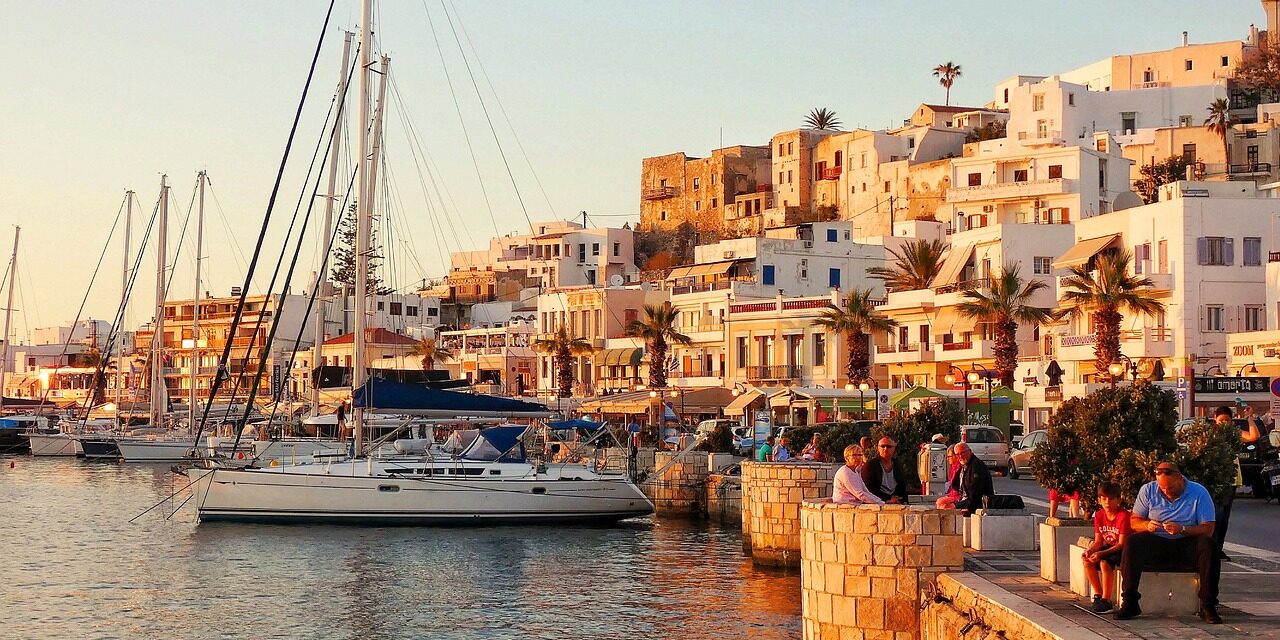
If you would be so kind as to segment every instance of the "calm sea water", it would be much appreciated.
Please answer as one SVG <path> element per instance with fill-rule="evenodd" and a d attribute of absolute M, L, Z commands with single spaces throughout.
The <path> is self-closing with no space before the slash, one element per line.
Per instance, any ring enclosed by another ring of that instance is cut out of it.
<path fill-rule="evenodd" d="M 198 524 L 190 506 L 175 510 L 183 495 L 129 524 L 129 519 L 184 484 L 163 465 L 121 465 L 0 456 L 0 638 L 208 638 L 231 637 L 420 638 L 794 638 L 800 630 L 799 576 L 758 569 L 742 556 L 739 531 L 675 519 L 639 520 L 618 527 L 382 528 Z"/>

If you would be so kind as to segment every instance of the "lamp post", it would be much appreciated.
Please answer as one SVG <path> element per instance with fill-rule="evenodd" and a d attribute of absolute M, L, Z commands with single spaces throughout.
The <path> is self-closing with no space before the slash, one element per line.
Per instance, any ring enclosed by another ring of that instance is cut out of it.
<path fill-rule="evenodd" d="M 1130 372 L 1130 378 L 1135 384 L 1138 376 L 1138 364 L 1124 354 L 1118 354 L 1119 360 L 1110 364 L 1108 368 L 1111 378 L 1111 386 L 1114 388 L 1118 379 L 1125 373 L 1126 369 Z"/>
<path fill-rule="evenodd" d="M 678 389 L 672 388 L 669 393 L 669 396 L 673 398 L 679 397 L 680 401 L 679 420 L 683 431 L 685 417 L 685 404 L 684 399 L 685 389 Z"/>
<path fill-rule="evenodd" d="M 651 399 L 651 408 L 652 414 L 651 423 L 654 427 L 654 431 L 656 443 L 660 445 L 662 441 L 661 401 L 659 391 L 655 390 L 650 390 L 649 395 Z"/>
<path fill-rule="evenodd" d="M 988 408 L 988 426 L 993 426 L 992 382 L 992 372 L 981 364 L 973 363 L 974 370 L 969 373 L 967 377 L 968 383 L 975 384 L 980 380 L 985 380 L 987 392 Z"/>
<path fill-rule="evenodd" d="M 953 386 L 958 381 L 962 383 L 963 387 L 963 401 L 962 410 L 967 419 L 968 412 L 967 405 L 967 398 L 969 386 L 965 371 L 954 365 L 948 364 L 948 372 L 945 378 L 946 382 Z M 957 376 L 950 373 L 952 371 L 956 371 L 959 375 Z"/>
<path fill-rule="evenodd" d="M 1205 371 L 1204 374 L 1205 377 L 1213 377 L 1210 373 L 1216 369 L 1218 372 L 1218 376 L 1225 376 L 1226 373 L 1220 365 L 1214 365 Z"/>
<path fill-rule="evenodd" d="M 1246 369 L 1250 370 L 1250 373 L 1255 374 L 1259 372 L 1256 366 L 1256 363 L 1251 363 L 1242 367 L 1241 367 L 1237 374 L 1237 377 L 1243 377 L 1244 373 Z"/>
<path fill-rule="evenodd" d="M 844 389 L 847 393 L 851 393 L 853 391 L 857 388 L 852 382 L 844 384 Z"/>

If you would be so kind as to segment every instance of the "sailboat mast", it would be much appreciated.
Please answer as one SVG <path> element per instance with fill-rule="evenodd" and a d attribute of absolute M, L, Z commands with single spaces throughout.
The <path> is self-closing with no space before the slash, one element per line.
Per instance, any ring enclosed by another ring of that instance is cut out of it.
<path fill-rule="evenodd" d="M 361 37 L 359 72 L 359 159 L 358 174 L 359 188 L 357 206 L 355 277 L 354 334 L 352 384 L 353 400 L 354 392 L 366 384 L 365 353 L 367 310 L 367 282 L 371 225 L 370 220 L 369 150 L 370 100 L 369 76 L 371 63 L 372 37 L 371 21 L 373 0 L 362 0 Z M 354 433 L 354 451 L 356 456 L 363 455 L 364 410 L 353 403 L 352 417 Z"/>
<path fill-rule="evenodd" d="M 124 238 L 121 299 L 124 306 L 120 315 L 120 323 L 124 323 L 127 316 L 130 264 L 132 212 L 134 195 L 133 190 L 126 190 L 126 214 Z M 118 422 L 121 415 L 123 395 L 124 348 L 123 339 L 117 341 L 116 384 L 116 405 L 115 416 Z M 117 330 L 117 336 L 121 332 Z"/>
<path fill-rule="evenodd" d="M 205 187 L 207 180 L 207 173 L 203 170 L 198 173 L 198 207 L 195 252 L 195 285 L 191 331 L 192 335 L 192 348 L 190 356 L 190 368 L 189 411 L 188 428 L 196 429 L 197 378 L 200 362 L 200 335 L 199 331 L 201 288 L 201 267 L 204 219 L 205 193 Z"/>
<path fill-rule="evenodd" d="M 3 345 L 0 349 L 0 410 L 3 410 L 5 379 L 8 368 L 8 360 L 10 351 L 11 335 L 10 337 L 15 282 L 17 277 L 16 266 L 20 234 L 20 227 L 15 226 L 13 247 L 8 272 L 8 283 L 7 302 L 5 306 L 5 318 L 3 332 Z"/>
<path fill-rule="evenodd" d="M 316 278 L 316 292 L 315 296 L 316 310 L 313 339 L 313 372 L 317 372 L 323 365 L 323 344 L 325 337 L 327 265 L 326 258 L 331 249 L 330 242 L 332 235 L 334 204 L 337 198 L 337 175 L 338 159 L 341 147 L 342 120 L 344 112 L 351 44 L 354 34 L 348 30 L 345 34 L 344 47 L 336 97 L 337 102 L 330 153 L 328 188 L 322 233 L 319 238 L 319 269 Z M 318 416 L 320 412 L 319 385 L 318 372 L 312 380 L 310 404 L 312 416 Z"/>
<path fill-rule="evenodd" d="M 156 306 L 150 357 L 150 426 L 157 427 L 161 425 L 165 407 L 167 394 L 163 388 L 164 383 L 163 374 L 164 324 L 164 304 L 166 296 L 166 283 L 168 195 L 167 175 L 162 175 L 158 217 L 157 238 Z"/>

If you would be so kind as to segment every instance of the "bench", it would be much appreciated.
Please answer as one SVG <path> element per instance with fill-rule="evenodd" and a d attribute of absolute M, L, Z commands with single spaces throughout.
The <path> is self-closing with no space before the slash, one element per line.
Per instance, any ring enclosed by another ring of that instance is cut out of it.
<path fill-rule="evenodd" d="M 1153 566 L 1142 572 L 1140 592 L 1142 596 L 1140 603 L 1144 616 L 1167 616 L 1194 615 L 1199 607 L 1198 591 L 1199 577 L 1196 571 L 1187 567 L 1169 566 Z M 1070 561 L 1070 587 L 1073 592 L 1090 600 L 1094 594 L 1088 582 L 1081 556 L 1091 543 L 1092 539 L 1082 537 L 1076 543 L 1069 545 Z M 1113 604 L 1118 607 L 1123 584 L 1118 566 L 1114 574 L 1116 600 Z"/>
<path fill-rule="evenodd" d="M 1036 517 L 1025 509 L 979 509 L 967 518 L 968 538 L 967 545 L 978 551 L 1023 551 L 1035 549 L 1035 535 Z"/>

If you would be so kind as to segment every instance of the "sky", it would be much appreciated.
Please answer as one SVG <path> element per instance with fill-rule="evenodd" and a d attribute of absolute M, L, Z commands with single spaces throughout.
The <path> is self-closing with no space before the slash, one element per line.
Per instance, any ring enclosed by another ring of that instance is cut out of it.
<path fill-rule="evenodd" d="M 402 291 L 445 272 L 450 251 L 483 248 L 492 235 L 527 231 L 530 220 L 577 218 L 586 210 L 592 224 L 616 226 L 638 217 L 641 158 L 680 151 L 699 157 L 722 144 L 764 144 L 774 132 L 795 128 L 813 107 L 833 108 L 848 129 L 899 124 L 920 102 L 943 102 L 943 90 L 929 71 L 942 62 L 960 63 L 963 73 L 952 88 L 952 103 L 978 106 L 991 100 L 995 83 L 1015 74 L 1053 75 L 1111 55 L 1174 47 L 1186 29 L 1193 43 L 1245 38 L 1250 23 L 1266 24 L 1257 0 L 1054 1 L 992 2 L 784 2 L 496 0 L 387 0 L 376 9 L 377 52 L 392 56 L 384 132 L 387 185 L 379 190 L 385 281 Z M 329 2 L 204 0 L 0 2 L 6 36 L 8 88 L 0 96 L 0 251 L 7 258 L 15 224 L 23 227 L 13 319 L 19 341 L 33 328 L 114 316 L 121 297 L 124 193 L 136 191 L 134 251 L 165 174 L 169 175 L 171 299 L 190 299 L 194 291 L 194 222 L 191 214 L 196 172 L 208 171 L 202 290 L 223 296 L 244 280 Z M 253 291 L 265 290 L 298 203 L 304 215 L 313 189 L 304 177 L 325 128 L 341 65 L 344 30 L 357 30 L 359 0 L 337 0 L 272 215 Z M 154 308 L 155 259 L 151 242 L 131 298 L 127 329 L 149 320 Z M 318 263 L 320 200 L 308 225 L 292 288 L 304 288 Z M 352 166 L 348 146 L 337 173 L 346 179 Z"/>

